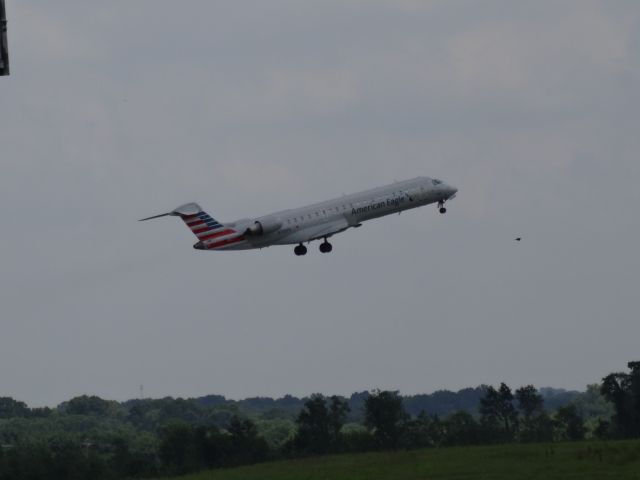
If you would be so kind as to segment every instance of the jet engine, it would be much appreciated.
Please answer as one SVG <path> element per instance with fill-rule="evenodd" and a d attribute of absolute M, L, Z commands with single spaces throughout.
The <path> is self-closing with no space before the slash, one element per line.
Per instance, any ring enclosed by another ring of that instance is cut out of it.
<path fill-rule="evenodd" d="M 263 217 L 256 220 L 246 229 L 245 234 L 259 236 L 268 234 L 279 230 L 282 225 L 282 221 L 276 217 L 272 216 L 266 216 L 268 217 Z"/>

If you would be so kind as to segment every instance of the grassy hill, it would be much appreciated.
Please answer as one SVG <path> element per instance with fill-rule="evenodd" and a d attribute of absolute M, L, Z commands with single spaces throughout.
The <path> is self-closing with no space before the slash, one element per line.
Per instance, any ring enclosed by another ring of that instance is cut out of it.
<path fill-rule="evenodd" d="M 618 441 L 614 442 L 586 442 L 554 444 L 516 445 L 430 449 L 405 452 L 326 456 L 299 460 L 276 462 L 224 470 L 215 470 L 179 477 L 179 480 L 369 480 L 472 479 L 500 480 L 537 479 L 545 480 L 562 479 L 621 479 L 640 479 L 640 441 Z"/>

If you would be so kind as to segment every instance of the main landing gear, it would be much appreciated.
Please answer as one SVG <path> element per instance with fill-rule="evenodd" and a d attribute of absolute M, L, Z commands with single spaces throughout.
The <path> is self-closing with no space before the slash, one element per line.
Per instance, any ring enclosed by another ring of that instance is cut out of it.
<path fill-rule="evenodd" d="M 331 252 L 333 248 L 331 244 L 325 239 L 325 241 L 321 244 L 320 245 L 319 249 L 321 253 L 327 253 Z"/>
<path fill-rule="evenodd" d="M 444 200 L 442 200 L 438 202 L 439 213 L 444 214 L 448 211 L 447 210 L 444 206 Z"/>
<path fill-rule="evenodd" d="M 307 247 L 301 243 L 294 248 L 294 252 L 296 256 L 303 256 L 307 254 Z M 325 239 L 323 243 L 320 244 L 319 248 L 320 252 L 325 253 L 331 252 L 333 248 L 331 244 Z"/>

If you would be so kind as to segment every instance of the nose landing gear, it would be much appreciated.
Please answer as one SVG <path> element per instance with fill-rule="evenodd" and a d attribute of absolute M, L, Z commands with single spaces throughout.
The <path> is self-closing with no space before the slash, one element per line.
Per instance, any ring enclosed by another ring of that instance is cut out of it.
<path fill-rule="evenodd" d="M 444 206 L 444 200 L 440 200 L 438 203 L 439 212 L 442 214 L 444 214 L 448 211 L 447 210 Z"/>
<path fill-rule="evenodd" d="M 302 243 L 294 248 L 294 252 L 296 256 L 302 256 L 306 255 L 307 251 L 307 249 Z"/>

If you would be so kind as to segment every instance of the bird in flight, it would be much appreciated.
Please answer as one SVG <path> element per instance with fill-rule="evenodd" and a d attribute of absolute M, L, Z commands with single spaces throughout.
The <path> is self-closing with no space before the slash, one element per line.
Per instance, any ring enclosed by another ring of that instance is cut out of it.
<path fill-rule="evenodd" d="M 522 237 L 516 237 L 514 240 L 518 242 L 521 242 L 522 241 Z"/>

